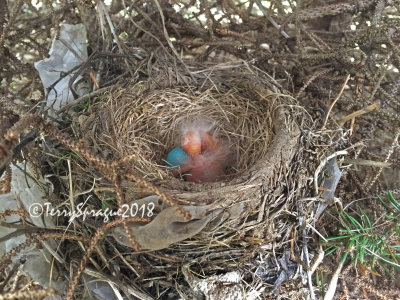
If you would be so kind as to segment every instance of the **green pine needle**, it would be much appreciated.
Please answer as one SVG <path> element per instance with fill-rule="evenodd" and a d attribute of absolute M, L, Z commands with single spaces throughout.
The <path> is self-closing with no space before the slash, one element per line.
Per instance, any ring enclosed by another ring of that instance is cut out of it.
<path fill-rule="evenodd" d="M 394 269 L 396 272 L 400 272 L 400 245 L 393 245 L 392 241 L 398 241 L 400 237 L 400 228 L 399 224 L 400 218 L 400 202 L 394 199 L 393 195 L 390 191 L 385 194 L 386 198 L 384 200 L 378 196 L 377 197 L 381 204 L 386 209 L 387 213 L 380 224 L 374 224 L 369 215 L 358 206 L 358 216 L 352 216 L 345 211 L 337 212 L 340 220 L 344 228 L 339 229 L 339 235 L 328 237 L 325 240 L 330 243 L 325 250 L 325 255 L 329 255 L 340 248 L 346 250 L 341 259 L 343 264 L 351 252 L 351 256 L 355 269 L 360 264 L 376 273 L 375 268 L 379 265 L 384 272 L 391 278 L 395 278 L 390 269 Z M 379 227 L 379 233 L 376 231 Z"/>

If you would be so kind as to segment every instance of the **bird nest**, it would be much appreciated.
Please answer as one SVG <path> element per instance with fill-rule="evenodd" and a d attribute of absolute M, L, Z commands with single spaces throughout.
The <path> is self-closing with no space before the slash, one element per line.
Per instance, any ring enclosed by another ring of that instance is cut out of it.
<path fill-rule="evenodd" d="M 238 68 L 227 82 L 226 77 L 231 71 L 214 75 L 205 73 L 199 85 L 181 85 L 158 89 L 149 82 L 139 82 L 132 85 L 128 84 L 100 97 L 89 116 L 80 118 L 80 133 L 95 151 L 112 160 L 124 160 L 137 174 L 145 179 L 172 191 L 180 190 L 188 192 L 210 190 L 221 190 L 226 191 L 228 187 L 234 187 L 254 181 L 270 181 L 269 177 L 274 176 L 272 170 L 281 168 L 282 163 L 287 165 L 295 151 L 296 138 L 299 133 L 294 118 L 289 117 L 290 97 L 281 93 L 276 82 L 265 74 L 259 74 L 248 68 Z M 194 184 L 173 178 L 165 160 L 169 151 L 179 145 L 182 129 L 189 124 L 199 121 L 210 125 L 211 131 L 229 147 L 229 162 L 226 176 L 219 183 Z"/>
<path fill-rule="evenodd" d="M 78 131 L 87 145 L 107 159 L 120 162 L 131 169 L 140 177 L 160 188 L 167 196 L 176 200 L 192 217 L 186 224 L 182 218 L 174 209 L 168 213 L 168 206 L 159 199 L 155 198 L 151 190 L 138 186 L 133 182 L 124 183 L 126 202 L 144 205 L 154 201 L 156 217 L 166 210 L 162 220 L 153 219 L 151 223 L 145 226 L 139 226 L 135 229 L 149 228 L 143 232 L 132 231 L 138 242 L 143 248 L 152 250 L 166 248 L 176 242 L 180 242 L 195 235 L 205 228 L 230 224 L 229 231 L 235 231 L 240 223 L 256 213 L 262 220 L 266 214 L 266 205 L 272 208 L 289 199 L 294 191 L 288 192 L 288 176 L 294 176 L 295 171 L 290 169 L 291 160 L 298 150 L 298 139 L 300 132 L 296 121 L 302 116 L 293 106 L 293 99 L 281 92 L 279 84 L 267 74 L 248 66 L 237 66 L 230 68 L 223 68 L 217 72 L 213 69 L 204 69 L 196 79 L 196 84 L 178 84 L 173 82 L 169 87 L 157 88 L 164 75 L 161 71 L 155 78 L 133 84 L 127 83 L 97 98 L 90 114 L 80 116 Z M 223 140 L 229 149 L 229 165 L 223 179 L 217 182 L 201 183 L 186 182 L 173 176 L 165 161 L 168 152 L 179 144 L 182 128 L 194 120 L 200 120 L 212 125 L 212 134 Z M 130 245 L 122 230 L 114 231 L 114 237 L 125 246 Z M 210 237 L 202 236 L 202 244 L 209 244 Z M 200 224 L 193 224 L 194 220 L 200 220 Z M 279 196 L 286 192 L 287 197 Z M 96 187 L 101 190 L 101 183 Z"/>

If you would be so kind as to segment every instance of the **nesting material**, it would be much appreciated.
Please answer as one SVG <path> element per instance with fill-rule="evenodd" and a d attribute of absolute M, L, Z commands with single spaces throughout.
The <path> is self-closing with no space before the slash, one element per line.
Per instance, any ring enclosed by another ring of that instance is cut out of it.
<path fill-rule="evenodd" d="M 214 75 L 203 73 L 202 82 L 196 86 L 178 84 L 168 88 L 160 88 L 155 83 L 162 82 L 163 74 L 146 82 L 141 82 L 114 90 L 96 106 L 91 114 L 82 124 L 82 133 L 89 144 L 109 159 L 122 161 L 139 175 L 161 187 L 171 196 L 185 204 L 193 204 L 197 205 L 213 203 L 226 206 L 244 201 L 246 206 L 257 208 L 260 204 L 263 189 L 267 187 L 273 189 L 278 193 L 284 190 L 285 183 L 282 179 L 287 176 L 289 163 L 297 150 L 299 131 L 291 111 L 291 98 L 281 93 L 274 80 L 266 75 L 247 68 L 239 68 L 234 70 L 226 69 Z M 182 145 L 182 135 L 188 125 L 199 122 L 205 124 L 209 133 L 220 140 L 229 151 L 228 163 L 223 175 L 210 183 L 198 183 L 188 182 L 175 178 L 166 161 L 168 153 L 173 149 Z M 133 189 L 126 193 L 126 202 L 143 197 L 143 189 L 136 189 L 135 183 L 126 183 Z"/>
<path fill-rule="evenodd" d="M 291 163 L 298 150 L 300 132 L 296 122 L 302 114 L 292 104 L 292 98 L 280 92 L 278 85 L 271 77 L 254 69 L 235 67 L 234 69 L 204 70 L 197 80 L 197 85 L 172 83 L 169 88 L 157 85 L 165 78 L 162 72 L 145 82 L 140 82 L 113 90 L 94 106 L 90 116 L 81 122 L 81 133 L 86 143 L 104 156 L 134 170 L 140 176 L 153 183 L 186 210 L 191 212 L 192 219 L 184 219 L 177 210 L 165 207 L 164 201 L 156 201 L 150 224 L 132 224 L 131 232 L 144 249 L 157 250 L 173 247 L 173 243 L 194 243 L 187 238 L 196 238 L 195 245 L 209 249 L 213 236 L 200 233 L 212 231 L 224 232 L 230 236 L 247 220 L 257 214 L 257 219 L 262 220 L 267 216 L 266 207 L 272 209 L 293 198 L 299 184 L 292 182 L 291 178 L 295 178 L 299 168 L 291 169 Z M 182 136 L 191 124 L 200 122 L 206 126 L 206 131 L 229 150 L 228 166 L 223 177 L 217 182 L 189 182 L 175 178 L 166 162 L 167 155 L 173 149 L 182 145 Z M 140 203 L 145 195 L 153 195 L 153 191 L 136 186 L 136 182 L 124 182 L 125 202 L 129 204 Z M 131 247 L 123 228 L 117 227 L 111 233 L 120 244 Z M 267 223 L 260 223 L 263 234 L 269 236 L 274 233 Z M 203 212 L 196 216 L 195 212 Z"/>
<path fill-rule="evenodd" d="M 171 174 L 166 162 L 167 155 L 170 150 L 180 145 L 182 133 L 182 129 L 195 120 L 200 120 L 205 124 L 210 124 L 210 131 L 227 145 L 230 154 L 226 180 L 234 178 L 253 166 L 266 155 L 268 148 L 273 137 L 272 130 L 271 102 L 267 99 L 263 99 L 252 91 L 247 94 L 234 89 L 219 92 L 215 89 L 207 89 L 201 92 L 196 91 L 192 88 L 180 88 L 151 91 L 140 94 L 143 87 L 140 83 L 131 88 L 121 89 L 115 93 L 111 93 L 105 104 L 105 112 L 97 112 L 107 116 L 106 120 L 98 118 L 102 123 L 95 126 L 90 118 L 91 128 L 97 128 L 98 141 L 105 141 L 102 147 L 111 148 L 109 152 L 117 159 L 128 158 L 131 167 L 148 180 L 155 181 L 164 180 L 170 178 Z"/>

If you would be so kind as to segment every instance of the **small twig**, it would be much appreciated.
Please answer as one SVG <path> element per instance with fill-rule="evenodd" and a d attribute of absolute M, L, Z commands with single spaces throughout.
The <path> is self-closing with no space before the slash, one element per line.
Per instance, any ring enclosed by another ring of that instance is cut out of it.
<path fill-rule="evenodd" d="M 370 112 L 374 110 L 380 106 L 380 102 L 376 102 L 362 109 L 356 111 L 346 116 L 339 120 L 338 119 L 338 124 L 342 126 L 345 123 L 349 120 L 354 119 L 354 118 L 364 114 Z"/>
<path fill-rule="evenodd" d="M 88 247 L 85 254 L 81 260 L 78 268 L 74 276 L 71 280 L 66 296 L 66 300 L 72 300 L 75 289 L 78 283 L 80 277 L 86 265 L 87 261 L 95 249 L 95 247 L 99 241 L 105 234 L 107 230 L 111 228 L 124 222 L 149 222 L 150 220 L 145 218 L 141 219 L 142 218 L 134 218 L 121 218 L 106 224 L 99 228 L 98 229 L 92 238 Z"/>
<path fill-rule="evenodd" d="M 318 267 L 322 262 L 325 256 L 325 252 L 323 250 L 321 246 L 320 246 L 317 254 L 315 258 L 314 257 L 314 262 L 311 264 L 310 269 L 310 273 L 313 274 Z"/>
<path fill-rule="evenodd" d="M 11 278 L 20 266 L 26 262 L 26 260 L 22 258 L 21 260 L 16 263 L 15 264 L 12 269 L 9 273 L 7 277 L 4 281 L 0 286 L 0 293 L 2 293 L 5 287 Z"/>
<path fill-rule="evenodd" d="M 352 135 L 354 131 L 355 122 L 355 118 L 352 118 L 351 121 L 350 125 L 349 136 L 353 136 Z"/>
<path fill-rule="evenodd" d="M 68 71 L 66 72 L 60 72 L 60 77 L 55 81 L 47 88 L 46 89 L 46 94 L 45 98 L 42 102 L 40 106 L 38 114 L 41 115 L 48 101 L 48 98 L 51 92 L 53 89 L 57 97 L 57 91 L 55 90 L 55 86 L 63 79 L 70 74 L 80 68 L 81 64 L 79 64 Z"/>
<path fill-rule="evenodd" d="M 339 276 L 344 264 L 344 260 L 341 260 L 338 265 L 332 277 L 327 290 L 324 297 L 324 300 L 332 300 L 336 291 L 337 283 Z"/>
<path fill-rule="evenodd" d="M 27 134 L 27 136 L 18 144 L 14 147 L 12 151 L 12 155 L 6 159 L 5 160 L 0 166 L 0 177 L 1 177 L 9 164 L 18 154 L 25 146 L 31 142 L 36 138 L 38 134 L 38 130 L 35 129 Z"/>
<path fill-rule="evenodd" d="M 325 241 L 323 242 L 328 242 L 323 235 L 316 230 L 309 222 L 306 226 L 309 228 L 313 231 Z"/>
<path fill-rule="evenodd" d="M 278 30 L 279 30 L 283 37 L 285 37 L 287 40 L 289 37 L 289 36 L 286 32 L 282 30 L 280 25 L 276 23 L 276 21 L 269 15 L 267 11 L 262 4 L 260 0 L 254 0 L 254 1 L 257 5 L 261 11 L 264 15 L 274 27 Z"/>
<path fill-rule="evenodd" d="M 313 300 L 315 299 L 315 295 L 312 282 L 312 273 L 309 266 L 310 266 L 309 256 L 307 242 L 307 229 L 305 216 L 304 215 L 299 217 L 299 222 L 300 228 L 304 228 L 302 230 L 302 234 L 303 250 L 305 262 L 307 266 L 307 269 L 305 270 L 307 274 L 308 286 L 309 284 L 310 298 Z"/>
<path fill-rule="evenodd" d="M 78 94 L 76 90 L 75 92 L 74 83 L 77 79 L 79 75 L 81 75 L 83 71 L 89 64 L 93 59 L 97 58 L 98 54 L 97 51 L 94 51 L 86 61 L 81 64 L 80 64 L 78 69 L 69 80 L 68 85 L 69 90 L 71 90 L 71 92 L 73 95 L 74 99 L 80 98 L 78 96 Z"/>
<path fill-rule="evenodd" d="M 310 39 L 321 51 L 327 51 L 331 50 L 331 47 L 327 44 L 320 38 L 316 35 L 308 30 L 304 24 L 301 24 L 301 29 Z"/>
<path fill-rule="evenodd" d="M 129 71 L 127 71 L 123 73 L 108 81 L 102 84 L 103 87 L 107 87 L 113 84 L 118 81 L 122 78 L 129 74 Z M 96 89 L 97 91 L 100 87 L 99 86 Z"/>
<path fill-rule="evenodd" d="M 365 300 L 369 300 L 369 298 L 366 291 L 364 287 L 361 287 L 361 289 L 365 298 L 367 299 Z"/>
<path fill-rule="evenodd" d="M 124 52 L 120 44 L 118 35 L 116 34 L 115 29 L 109 14 L 106 7 L 105 6 L 103 1 L 100 1 L 100 6 L 102 9 L 105 15 L 111 31 L 116 43 L 119 49 L 120 53 L 124 53 Z M 124 58 L 124 61 L 132 77 L 134 77 L 134 73 L 131 68 L 126 58 Z"/>
<path fill-rule="evenodd" d="M 80 97 L 65 105 L 56 112 L 58 114 L 59 114 L 74 107 L 75 107 L 85 101 L 89 98 L 92 97 L 94 97 L 107 91 L 114 87 L 115 86 L 108 86 L 99 89 L 93 92 L 91 92 L 81 97 Z"/>
<path fill-rule="evenodd" d="M 55 297 L 57 294 L 56 290 L 52 288 L 48 288 L 50 289 L 27 290 L 19 290 L 15 292 L 8 292 L 0 295 L 0 299 L 2 300 L 15 299 L 40 299 L 52 297 Z"/>
<path fill-rule="evenodd" d="M 298 99 L 300 95 L 313 81 L 319 77 L 324 75 L 334 70 L 332 69 L 334 68 L 326 68 L 328 69 L 323 69 L 319 71 L 312 74 L 303 85 L 299 91 L 297 93 L 294 98 Z"/>
<path fill-rule="evenodd" d="M 173 52 L 178 59 L 185 68 L 188 73 L 194 82 L 196 82 L 196 81 L 192 73 L 188 68 L 180 56 L 177 52 L 170 39 L 167 31 L 165 25 L 165 18 L 161 7 L 158 1 L 159 0 L 154 0 L 157 7 L 159 11 L 161 17 L 163 28 L 164 35 L 167 42 Z"/>
<path fill-rule="evenodd" d="M 70 159 L 67 159 L 68 171 L 68 177 L 69 191 L 69 195 L 68 197 L 70 201 L 71 209 L 74 215 L 76 212 L 74 200 L 74 189 L 72 181 L 72 176 L 71 163 Z"/>
<path fill-rule="evenodd" d="M 387 263 L 397 267 L 400 268 L 400 264 L 397 264 L 391 261 L 385 259 L 372 251 L 365 246 L 360 246 L 370 253 L 379 259 Z"/>
<path fill-rule="evenodd" d="M 392 166 L 392 163 L 386 162 L 375 161 L 371 160 L 357 159 L 344 159 L 343 163 L 346 164 L 350 164 L 364 166 L 368 166 L 384 168 L 388 168 Z"/>
<path fill-rule="evenodd" d="M 394 152 L 395 148 L 400 148 L 399 141 L 400 131 L 400 127 L 396 129 L 395 136 L 394 138 L 391 146 L 387 153 L 386 160 L 385 158 L 384 163 L 388 162 L 388 161 Z M 381 167 L 378 171 L 375 176 L 371 181 L 366 188 L 367 191 L 369 191 L 372 187 L 376 181 L 377 181 L 383 170 L 383 167 Z"/>
<path fill-rule="evenodd" d="M 7 33 L 16 19 L 17 14 L 18 12 L 21 8 L 24 3 L 24 0 L 19 0 L 15 6 L 14 9 L 11 14 L 9 20 L 3 27 L 3 29 L 0 36 L 0 47 L 3 47 L 3 44 Z M 1 8 L 2 10 L 5 8 Z"/>
<path fill-rule="evenodd" d="M 330 114 L 333 107 L 339 99 L 341 96 L 346 86 L 348 81 L 350 78 L 350 74 L 348 74 L 344 82 L 340 91 L 337 96 L 332 103 L 329 108 L 323 125 L 322 128 L 323 129 L 324 129 L 326 125 Z"/>

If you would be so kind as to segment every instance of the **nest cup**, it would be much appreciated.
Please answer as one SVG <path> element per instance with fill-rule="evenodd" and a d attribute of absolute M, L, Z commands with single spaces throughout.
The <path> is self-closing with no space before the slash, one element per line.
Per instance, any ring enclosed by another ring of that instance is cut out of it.
<path fill-rule="evenodd" d="M 271 153 L 271 146 L 296 134 L 295 126 L 283 109 L 278 107 L 287 102 L 289 98 L 280 92 L 272 79 L 254 75 L 250 72 L 237 74 L 228 80 L 223 76 L 207 77 L 199 87 L 190 85 L 156 89 L 147 82 L 141 82 L 111 92 L 84 123 L 85 128 L 92 145 L 110 159 L 124 160 L 125 164 L 135 170 L 137 174 L 184 199 L 190 199 L 196 195 L 197 204 L 202 200 L 209 202 L 222 198 L 227 199 L 226 195 L 241 188 L 246 190 L 257 189 L 272 173 L 271 165 L 277 165 L 288 155 L 282 155 L 283 147 L 291 147 L 286 141 Z M 168 152 L 179 145 L 183 126 L 197 120 L 211 125 L 211 131 L 228 146 L 230 155 L 227 176 L 219 182 L 200 184 L 185 182 L 173 177 L 165 161 Z M 254 180 L 258 182 L 250 188 L 245 186 Z M 207 196 L 194 193 L 208 191 Z M 268 160 L 273 160 L 267 165 Z"/>

